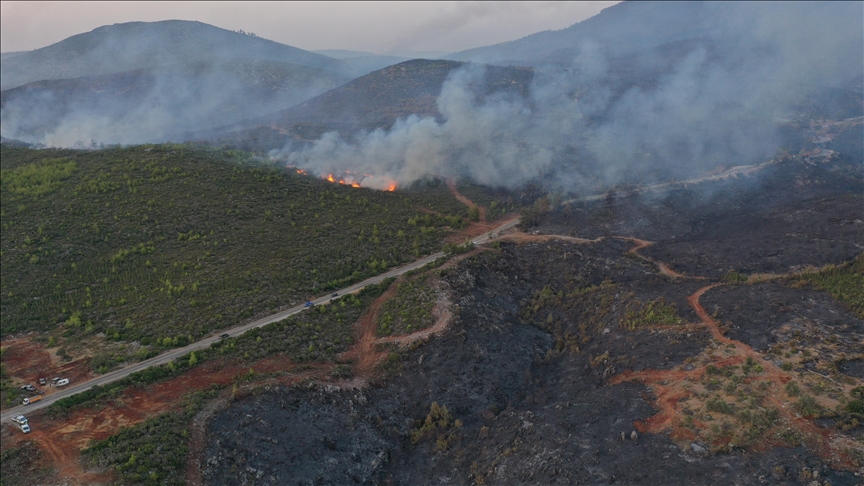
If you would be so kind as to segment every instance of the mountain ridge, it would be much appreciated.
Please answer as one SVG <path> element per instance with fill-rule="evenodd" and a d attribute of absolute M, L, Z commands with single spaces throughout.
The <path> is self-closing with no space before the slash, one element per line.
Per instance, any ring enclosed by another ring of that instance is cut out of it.
<path fill-rule="evenodd" d="M 243 34 L 196 21 L 168 20 L 156 22 L 132 22 L 103 26 L 88 32 L 72 36 L 49 46 L 3 59 L 0 81 L 3 90 L 40 80 L 74 78 L 88 75 L 109 74 L 160 65 L 224 59 L 247 58 L 285 62 L 328 70 L 340 74 L 345 74 L 346 66 L 336 59 L 248 34 Z"/>

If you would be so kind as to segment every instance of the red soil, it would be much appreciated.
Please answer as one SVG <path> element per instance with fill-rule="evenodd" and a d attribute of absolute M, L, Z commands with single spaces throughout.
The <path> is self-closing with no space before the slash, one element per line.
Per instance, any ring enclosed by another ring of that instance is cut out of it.
<path fill-rule="evenodd" d="M 480 222 L 486 222 L 486 208 L 475 204 L 475 203 L 457 191 L 455 178 L 447 178 L 447 185 L 452 195 L 458 200 L 464 204 L 470 207 L 476 206 L 478 208 L 480 215 Z"/>
<path fill-rule="evenodd" d="M 56 393 L 57 389 L 51 385 L 43 387 L 39 385 L 38 378 L 44 378 L 50 380 L 54 377 L 68 378 L 72 382 L 79 382 L 92 377 L 89 364 L 89 358 L 84 358 L 64 363 L 50 350 L 43 345 L 35 342 L 29 337 L 4 339 L 0 345 L 4 350 L 2 361 L 7 374 L 16 385 L 30 384 L 49 395 Z M 5 402 L 0 405 L 4 409 L 8 407 Z"/>

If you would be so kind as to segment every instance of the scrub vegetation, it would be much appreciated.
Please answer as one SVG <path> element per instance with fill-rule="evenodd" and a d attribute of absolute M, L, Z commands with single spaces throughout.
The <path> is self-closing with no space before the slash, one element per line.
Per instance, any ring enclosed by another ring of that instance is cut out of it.
<path fill-rule="evenodd" d="M 389 192 L 346 187 L 258 161 L 246 153 L 177 145 L 144 146 L 87 151 L 18 148 L 2 146 L 2 238 L 2 280 L 3 336 L 29 331 L 52 332 L 63 342 L 101 333 L 109 340 L 140 343 L 134 359 L 142 359 L 168 348 L 182 346 L 212 332 L 301 303 L 312 296 L 345 286 L 440 249 L 442 237 L 467 225 L 467 209 L 439 184 L 418 185 L 409 191 Z M 95 364 L 105 369 L 134 356 L 96 358 Z"/>

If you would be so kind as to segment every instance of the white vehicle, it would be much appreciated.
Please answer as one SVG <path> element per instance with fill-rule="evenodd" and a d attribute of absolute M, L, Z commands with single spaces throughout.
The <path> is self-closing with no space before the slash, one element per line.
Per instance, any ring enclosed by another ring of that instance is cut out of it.
<path fill-rule="evenodd" d="M 28 423 L 28 419 L 23 415 L 13 416 L 12 421 L 20 425 L 26 424 Z"/>
<path fill-rule="evenodd" d="M 17 424 L 19 429 L 24 433 L 30 433 L 30 428 L 28 423 L 24 423 L 22 424 Z"/>
<path fill-rule="evenodd" d="M 56 382 L 56 386 L 60 387 L 63 386 L 68 385 L 70 382 L 71 381 L 67 378 L 63 378 Z"/>

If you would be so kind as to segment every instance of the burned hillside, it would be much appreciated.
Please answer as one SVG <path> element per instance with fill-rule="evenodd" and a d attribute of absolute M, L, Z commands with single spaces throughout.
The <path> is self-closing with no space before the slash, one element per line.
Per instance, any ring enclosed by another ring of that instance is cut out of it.
<path fill-rule="evenodd" d="M 612 218 L 607 200 L 541 216 L 529 234 L 517 233 L 437 274 L 448 284 L 455 317 L 443 335 L 421 345 L 392 349 L 369 388 L 358 388 L 338 382 L 311 381 L 289 387 L 261 388 L 218 413 L 208 425 L 208 446 L 199 460 L 207 482 L 215 484 L 280 484 L 290 480 L 300 484 L 757 484 L 858 484 L 864 469 L 861 416 L 860 344 L 864 338 L 864 323 L 846 298 L 836 299 L 830 282 L 860 281 L 860 265 L 842 264 L 819 273 L 795 273 L 798 264 L 818 266 L 854 259 L 860 251 L 854 243 L 837 253 L 813 254 L 799 238 L 744 240 L 755 255 L 781 245 L 788 256 L 771 276 L 715 271 L 714 234 L 690 229 L 700 207 L 681 203 L 688 194 L 675 193 L 667 198 L 617 200 L 622 211 Z M 790 200 L 763 188 L 753 214 L 787 217 L 819 202 L 830 206 L 833 219 L 854 221 L 861 194 L 818 194 L 815 200 Z M 688 235 L 695 255 L 684 276 L 660 251 L 665 240 L 674 241 Z M 829 221 L 809 238 L 850 239 L 849 225 Z M 658 219 L 678 213 L 678 220 L 665 227 L 635 220 L 634 215 Z M 752 230 L 727 224 L 730 239 Z M 752 194 L 752 180 L 731 183 Z M 703 216 L 705 226 L 724 218 Z M 733 219 L 735 206 L 723 217 Z M 827 218 L 814 211 L 813 220 Z"/>
<path fill-rule="evenodd" d="M 660 484 L 754 482 L 766 476 L 796 484 L 798 477 L 814 470 L 834 484 L 855 484 L 854 475 L 828 466 L 829 462 L 804 446 L 773 448 L 767 454 L 688 439 L 686 432 L 642 434 L 641 424 L 657 413 L 650 386 L 629 382 L 612 385 L 610 380 L 626 370 L 691 370 L 700 364 L 693 359 L 712 343 L 709 335 L 688 312 L 674 312 L 670 324 L 636 324 L 632 331 L 625 323 L 652 301 L 674 310 L 695 289 L 695 282 L 675 282 L 656 275 L 648 264 L 621 256 L 629 245 L 613 240 L 606 243 L 581 245 L 555 241 L 502 245 L 500 252 L 488 252 L 444 273 L 459 297 L 459 317 L 445 336 L 413 351 L 399 351 L 400 376 L 382 385 L 366 390 L 342 390 L 333 386 L 313 384 L 273 390 L 235 402 L 210 423 L 205 478 L 214 484 L 279 484 L 291 478 L 302 484 L 415 484 L 419 482 L 462 484 L 564 484 L 618 481 L 626 484 L 649 481 Z M 558 272 L 558 268 L 578 268 L 572 272 Z"/>

